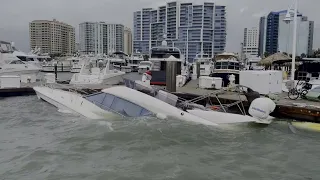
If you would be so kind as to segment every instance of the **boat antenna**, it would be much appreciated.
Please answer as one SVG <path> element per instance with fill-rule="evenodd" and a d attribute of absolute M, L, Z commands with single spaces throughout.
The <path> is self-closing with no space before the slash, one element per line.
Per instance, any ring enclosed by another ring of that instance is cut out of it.
<path fill-rule="evenodd" d="M 166 42 L 167 38 L 167 34 L 163 34 L 163 37 L 162 46 L 167 46 L 167 40 Z"/>

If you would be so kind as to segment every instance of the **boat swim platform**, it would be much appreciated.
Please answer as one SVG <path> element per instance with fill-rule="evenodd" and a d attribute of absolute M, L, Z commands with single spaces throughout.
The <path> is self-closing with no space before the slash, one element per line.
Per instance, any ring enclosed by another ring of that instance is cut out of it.
<path fill-rule="evenodd" d="M 281 119 L 292 119 L 302 121 L 313 122 L 320 123 L 320 102 L 315 102 L 302 99 L 292 100 L 288 99 L 287 93 L 281 93 L 277 95 L 274 101 L 277 106 L 273 113 L 270 115 Z M 223 94 L 218 94 L 219 100 L 214 96 L 216 93 L 221 92 L 221 90 L 203 89 L 198 88 L 198 80 L 191 80 L 189 83 L 182 87 L 177 87 L 176 92 L 172 93 L 184 99 L 189 100 L 211 93 L 213 94 L 209 98 L 213 105 L 219 105 L 219 101 L 223 104 L 231 104 L 242 99 L 244 107 L 248 110 L 250 104 L 249 103 L 244 95 L 235 92 L 223 91 Z M 0 97 L 9 97 L 20 96 L 37 95 L 33 89 L 34 86 L 41 86 L 41 82 L 36 82 L 34 83 L 21 83 L 21 88 L 0 88 Z M 75 91 L 82 94 L 98 92 L 106 88 L 113 87 L 110 85 L 91 85 L 81 86 L 69 84 L 59 84 L 55 83 L 50 85 L 51 87 L 64 90 L 70 90 Z M 208 102 L 208 98 L 202 100 L 197 102 L 198 103 L 204 105 Z M 239 107 L 235 106 L 235 110 Z"/>

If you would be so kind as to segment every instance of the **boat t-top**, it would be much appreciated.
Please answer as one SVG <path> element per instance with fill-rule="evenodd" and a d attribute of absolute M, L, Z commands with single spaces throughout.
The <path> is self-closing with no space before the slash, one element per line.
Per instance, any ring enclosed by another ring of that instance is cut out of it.
<path fill-rule="evenodd" d="M 239 84 L 239 80 L 240 66 L 239 58 L 233 53 L 228 53 L 224 52 L 226 53 L 219 54 L 215 56 L 214 61 L 215 61 L 214 72 L 209 76 L 214 77 L 218 77 L 222 78 L 223 82 L 223 86 L 225 87 L 229 85 L 230 80 L 229 80 L 231 75 L 233 75 L 235 79 L 235 84 Z"/>

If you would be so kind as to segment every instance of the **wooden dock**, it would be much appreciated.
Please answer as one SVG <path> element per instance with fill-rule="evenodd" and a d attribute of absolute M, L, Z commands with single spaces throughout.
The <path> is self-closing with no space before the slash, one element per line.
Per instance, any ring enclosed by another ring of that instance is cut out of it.
<path fill-rule="evenodd" d="M 295 100 L 291 100 L 287 97 L 287 93 L 281 93 L 276 96 L 276 100 L 274 100 L 277 106 L 275 110 L 271 115 L 278 118 L 288 119 L 292 119 L 311 122 L 315 122 L 320 123 L 320 102 L 314 102 L 301 99 Z M 198 80 L 191 80 L 188 84 L 183 87 L 177 87 L 177 92 L 173 93 L 178 96 L 185 99 L 190 100 L 203 95 L 220 91 L 221 90 L 216 90 L 202 89 L 198 88 Z M 0 97 L 20 96 L 35 95 L 33 87 L 41 85 L 39 81 L 35 83 L 27 84 L 22 83 L 20 88 L 14 88 L 0 89 Z M 93 85 L 84 87 L 80 87 L 75 85 L 65 84 L 52 84 L 52 87 L 66 90 L 73 89 L 82 94 L 96 92 L 94 91 L 99 91 L 102 89 L 112 87 L 109 85 Z M 224 92 L 223 94 L 219 94 L 218 97 L 222 104 L 228 104 L 232 103 L 236 101 L 243 100 L 243 104 L 248 110 L 249 104 L 245 96 L 237 93 L 231 92 Z M 219 104 L 219 103 L 216 97 L 212 96 L 209 100 L 214 104 Z M 205 105 L 208 101 L 205 99 L 196 103 Z"/>

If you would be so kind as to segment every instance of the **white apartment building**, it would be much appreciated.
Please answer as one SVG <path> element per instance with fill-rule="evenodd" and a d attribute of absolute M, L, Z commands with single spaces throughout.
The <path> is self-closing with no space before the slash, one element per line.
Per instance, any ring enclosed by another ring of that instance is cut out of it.
<path fill-rule="evenodd" d="M 245 28 L 244 31 L 243 49 L 243 53 L 248 57 L 249 56 L 258 56 L 259 40 L 259 31 L 257 27 L 252 27 L 254 28 Z"/>
<path fill-rule="evenodd" d="M 42 53 L 56 54 L 67 55 L 72 55 L 75 51 L 75 28 L 65 23 L 57 21 L 58 20 L 53 19 L 53 21 L 45 20 L 35 20 L 30 23 L 29 24 L 30 46 L 31 49 L 34 49 L 36 47 L 40 47 Z"/>
<path fill-rule="evenodd" d="M 100 54 L 104 53 L 108 54 L 117 51 L 124 51 L 124 26 L 120 24 L 110 24 L 103 22 L 84 22 L 79 25 L 80 45 L 80 51 L 86 53 L 91 53 Z"/>
<path fill-rule="evenodd" d="M 132 32 L 130 28 L 126 27 L 125 26 L 124 33 L 124 53 L 131 55 L 132 53 Z"/>

